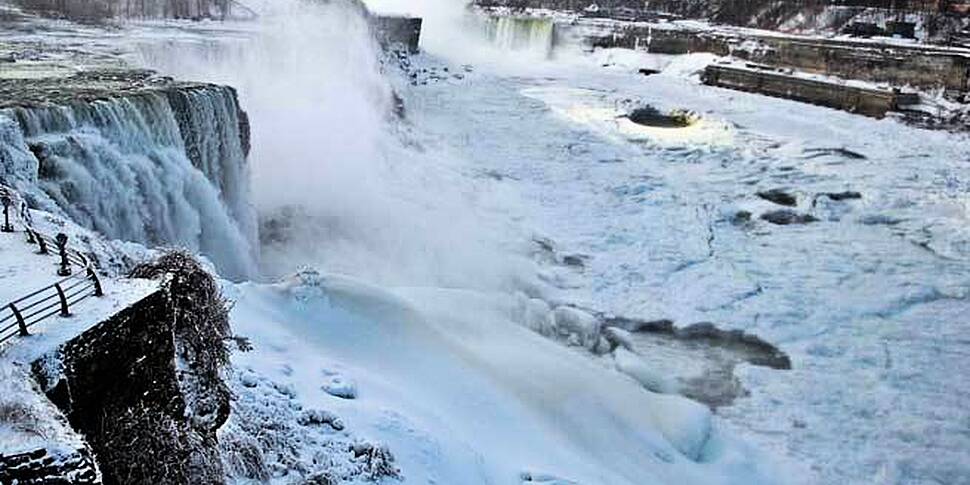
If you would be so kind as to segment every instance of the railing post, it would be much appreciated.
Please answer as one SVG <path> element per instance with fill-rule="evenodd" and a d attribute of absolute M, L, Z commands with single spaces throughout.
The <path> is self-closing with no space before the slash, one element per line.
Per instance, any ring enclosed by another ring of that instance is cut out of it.
<path fill-rule="evenodd" d="M 15 231 L 9 220 L 9 209 L 13 202 L 11 198 L 8 194 L 3 194 L 0 198 L 0 202 L 3 206 L 3 211 L 4 221 L 2 226 L 0 226 L 0 231 L 9 233 Z"/>
<path fill-rule="evenodd" d="M 45 254 L 45 255 L 49 253 L 46 242 L 43 235 L 39 233 L 36 233 L 36 237 L 39 244 L 39 254 Z"/>
<path fill-rule="evenodd" d="M 22 338 L 30 335 L 27 328 L 26 324 L 21 314 L 14 304 L 12 302 L 9 307 L 17 320 L 19 328 L 19 334 Z"/>
<path fill-rule="evenodd" d="M 61 260 L 60 267 L 57 273 L 60 276 L 69 276 L 72 274 L 66 248 L 68 239 L 67 235 L 63 233 L 58 233 L 55 239 L 55 241 L 59 251 Z"/>
<path fill-rule="evenodd" d="M 94 292 L 95 290 L 94 296 L 99 297 L 105 296 L 104 295 L 100 280 L 96 272 L 92 267 L 88 267 L 88 275 L 92 280 L 94 284 Z"/>
<path fill-rule="evenodd" d="M 21 199 L 20 210 L 20 217 L 23 224 L 26 230 L 28 239 L 28 243 L 34 243 L 35 234 L 32 228 L 32 220 L 29 208 L 26 202 Z"/>
<path fill-rule="evenodd" d="M 60 315 L 63 317 L 69 317 L 70 315 L 67 299 L 65 293 L 61 287 L 59 283 L 54 285 L 59 297 L 61 305 L 61 311 Z"/>

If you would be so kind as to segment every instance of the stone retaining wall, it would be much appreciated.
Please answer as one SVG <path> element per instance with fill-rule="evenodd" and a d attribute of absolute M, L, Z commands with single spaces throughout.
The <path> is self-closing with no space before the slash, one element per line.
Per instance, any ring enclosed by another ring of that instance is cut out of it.
<path fill-rule="evenodd" d="M 942 88 L 952 92 L 961 93 L 970 91 L 970 52 L 919 47 L 784 36 L 743 36 L 736 34 L 701 30 L 660 28 L 643 25 L 630 25 L 618 24 L 612 31 L 596 33 L 585 40 L 594 47 L 619 47 L 643 50 L 663 54 L 685 54 L 695 52 L 707 52 L 723 56 L 730 55 L 753 62 L 852 79 L 929 89 Z"/>
<path fill-rule="evenodd" d="M 912 96 L 885 90 L 868 89 L 785 75 L 780 73 L 754 70 L 722 65 L 710 65 L 705 70 L 703 77 L 705 84 L 789 99 L 834 108 L 873 117 L 882 118 L 890 111 L 899 109 L 901 105 L 913 102 Z"/>
<path fill-rule="evenodd" d="M 65 483 L 84 485 L 93 485 L 101 483 L 100 476 L 89 450 L 83 449 L 64 456 L 60 456 L 53 454 L 46 449 L 39 449 L 28 452 L 10 455 L 0 455 L 0 484 L 32 484 Z"/>

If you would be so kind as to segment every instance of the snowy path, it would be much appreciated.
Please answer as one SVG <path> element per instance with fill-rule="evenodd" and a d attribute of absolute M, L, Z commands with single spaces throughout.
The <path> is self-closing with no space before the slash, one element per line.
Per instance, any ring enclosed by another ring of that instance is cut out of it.
<path fill-rule="evenodd" d="M 4 262 L 0 267 L 0 305 L 16 299 L 32 291 L 51 284 L 60 279 L 57 275 L 57 259 L 52 255 L 39 255 L 37 249 L 37 244 L 31 245 L 27 244 L 25 234 L 18 228 L 16 233 L 0 233 L 0 258 Z"/>
<path fill-rule="evenodd" d="M 745 367 L 742 381 L 753 395 L 720 412 L 729 422 L 766 447 L 813 466 L 821 483 L 970 483 L 970 423 L 969 342 L 961 336 L 970 326 L 970 148 L 965 137 L 905 127 L 891 120 L 878 121 L 817 107 L 705 87 L 683 78 L 679 65 L 649 79 L 635 74 L 635 66 L 600 68 L 589 64 L 542 65 L 511 74 L 477 73 L 466 78 L 414 88 L 409 97 L 415 122 L 479 170 L 503 175 L 498 183 L 527 202 L 510 217 L 551 238 L 564 253 L 590 256 L 584 269 L 549 267 L 547 280 L 560 284 L 563 299 L 622 315 L 648 319 L 671 318 L 681 325 L 702 321 L 753 332 L 781 346 L 794 360 L 794 370 L 787 372 Z M 639 103 L 703 113 L 706 125 L 685 134 L 660 138 L 631 130 L 613 118 Z M 783 188 L 798 196 L 796 211 L 814 214 L 821 222 L 802 226 L 775 226 L 757 219 L 761 213 L 783 208 L 755 197 L 757 191 Z M 816 194 L 858 190 L 863 199 L 837 202 Z M 738 210 L 752 211 L 754 220 L 747 224 L 731 224 Z M 823 150 L 847 148 L 851 153 Z"/>
<path fill-rule="evenodd" d="M 31 336 L 24 338 L 15 337 L 0 348 L 0 366 L 12 363 L 23 365 L 29 364 L 34 360 L 154 291 L 159 287 L 156 281 L 106 277 L 102 275 L 101 280 L 105 296 L 87 298 L 71 308 L 72 316 L 66 318 L 55 316 L 47 319 L 30 328 Z M 20 225 L 17 221 L 18 232 L 12 234 L 0 233 L 0 305 L 10 302 L 54 283 L 61 279 L 57 274 L 59 258 L 52 254 L 57 248 L 50 248 L 52 255 L 38 255 L 37 245 L 27 244 L 25 234 L 19 231 Z M 115 255 L 108 244 L 91 232 L 40 211 L 33 211 L 35 227 L 49 235 L 63 231 L 69 235 L 69 241 L 85 241 L 74 246 L 86 250 L 95 249 L 97 259 L 105 266 L 104 270 L 113 271 L 107 267 L 114 262 Z M 132 255 L 145 250 L 132 248 Z"/>

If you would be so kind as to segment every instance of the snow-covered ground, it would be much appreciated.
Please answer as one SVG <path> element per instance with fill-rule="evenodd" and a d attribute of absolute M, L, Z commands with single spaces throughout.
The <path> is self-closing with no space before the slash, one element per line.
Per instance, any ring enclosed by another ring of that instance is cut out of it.
<path fill-rule="evenodd" d="M 128 263 L 122 263 L 119 259 L 130 257 L 146 259 L 153 253 L 139 246 L 105 241 L 93 233 L 46 212 L 32 210 L 35 229 L 48 234 L 66 233 L 71 246 L 95 258 L 105 273 L 101 277 L 104 296 L 100 298 L 91 297 L 79 302 L 75 308 L 71 308 L 73 316 L 65 318 L 53 316 L 29 330 L 33 335 L 24 339 L 15 338 L 0 348 L 0 361 L 28 364 L 68 340 L 157 289 L 157 281 L 116 279 L 118 269 Z M 39 254 L 37 244 L 28 244 L 19 220 L 15 220 L 15 233 L 0 233 L 0 288 L 0 304 L 4 305 L 62 280 L 57 274 L 60 260 L 54 247 L 49 247 L 50 255 Z M 74 264 L 73 271 L 82 271 Z"/>

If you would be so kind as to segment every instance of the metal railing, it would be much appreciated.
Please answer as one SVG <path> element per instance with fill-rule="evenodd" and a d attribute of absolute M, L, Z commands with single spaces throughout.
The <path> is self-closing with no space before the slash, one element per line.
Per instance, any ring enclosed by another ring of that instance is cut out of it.
<path fill-rule="evenodd" d="M 61 258 L 58 273 L 62 278 L 52 284 L 34 291 L 16 300 L 4 304 L 0 310 L 0 346 L 17 336 L 25 337 L 30 335 L 29 328 L 53 317 L 69 317 L 74 306 L 92 296 L 99 297 L 104 296 L 100 280 L 92 263 L 83 253 L 67 245 L 67 236 L 63 234 L 52 237 L 36 230 L 33 226 L 27 206 L 17 192 L 8 187 L 0 185 L 0 200 L 3 204 L 2 225 L 3 232 L 13 232 L 9 219 L 10 206 L 19 205 L 19 215 L 27 237 L 27 243 L 38 245 L 38 255 L 55 254 Z"/>

